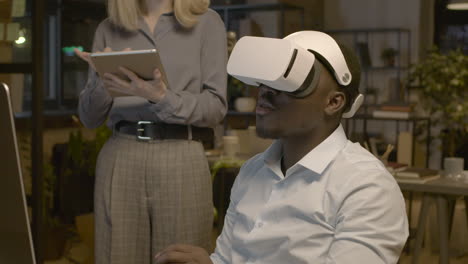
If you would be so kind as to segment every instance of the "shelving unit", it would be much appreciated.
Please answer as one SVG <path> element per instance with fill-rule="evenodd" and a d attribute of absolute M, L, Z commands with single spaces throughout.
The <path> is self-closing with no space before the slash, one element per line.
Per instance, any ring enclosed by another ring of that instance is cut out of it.
<path fill-rule="evenodd" d="M 430 132 L 431 122 L 429 118 L 425 117 L 413 117 L 406 119 L 384 118 L 377 118 L 372 116 L 372 111 L 380 106 L 382 102 L 389 101 L 408 102 L 409 96 L 409 89 L 403 85 L 405 76 L 407 75 L 411 62 L 411 30 L 403 28 L 363 28 L 359 29 L 327 30 L 326 32 L 356 51 L 361 61 L 361 92 L 369 99 L 368 91 L 372 88 L 377 88 L 378 94 L 380 95 L 384 94 L 385 88 L 394 89 L 396 90 L 388 91 L 398 98 L 387 98 L 378 102 L 371 102 L 367 99 L 358 113 L 351 119 L 347 119 L 343 121 L 348 137 L 354 132 L 358 131 L 363 133 L 364 140 L 368 140 L 369 127 L 378 127 L 376 122 L 394 123 L 395 143 L 397 143 L 398 134 L 401 132 L 402 124 L 406 124 L 406 130 L 412 133 L 413 141 L 412 152 L 412 157 L 413 163 L 415 156 L 415 143 L 417 135 L 416 131 L 417 125 L 424 127 L 426 154 L 425 166 L 429 166 L 430 148 Z M 390 47 L 396 50 L 398 53 L 395 58 L 395 64 L 392 66 L 382 65 L 377 57 L 381 54 L 382 50 Z M 394 87 L 383 87 L 381 86 L 389 83 L 390 78 L 394 78 L 398 86 L 398 92 Z M 377 82 L 380 87 L 373 87 L 371 80 L 375 76 L 379 77 Z M 391 129 L 383 132 L 384 134 L 389 133 L 393 133 Z M 366 66 L 366 57 L 368 54 L 369 58 Z"/>
<path fill-rule="evenodd" d="M 266 3 L 264 4 L 252 4 L 232 5 L 228 5 L 212 6 L 211 8 L 219 13 L 223 19 L 227 31 L 232 30 L 231 23 L 233 14 L 239 15 L 240 14 L 244 14 L 252 12 L 276 11 L 280 11 L 280 20 L 279 22 L 281 26 L 280 36 L 284 35 L 284 20 L 285 11 L 296 11 L 300 13 L 301 19 L 301 28 L 305 28 L 304 15 L 304 9 L 300 7 L 290 5 L 282 3 Z"/>
<path fill-rule="evenodd" d="M 414 163 L 415 157 L 415 142 L 418 136 L 416 132 L 417 124 L 424 123 L 426 155 L 425 160 L 425 166 L 428 167 L 429 165 L 430 150 L 431 136 L 431 122 L 430 118 L 426 117 L 413 117 L 406 119 L 384 118 L 376 118 L 371 115 L 361 114 L 357 114 L 351 119 L 344 119 L 344 125 L 345 131 L 349 138 L 351 136 L 351 132 L 355 130 L 357 126 L 357 120 L 362 120 L 362 131 L 366 132 L 368 127 L 368 122 L 376 121 L 380 121 L 391 122 L 395 123 L 395 137 L 394 141 L 398 143 L 398 136 L 402 123 L 406 124 L 406 129 L 411 131 L 413 139 L 412 142 L 412 159 Z M 366 140 L 368 139 L 366 134 Z"/>
<path fill-rule="evenodd" d="M 360 54 L 358 46 L 359 43 L 365 43 L 369 51 L 371 65 L 367 66 L 361 64 L 361 70 L 363 73 L 364 77 L 361 81 L 363 88 L 362 92 L 366 95 L 370 87 L 370 76 L 377 72 L 384 73 L 387 75 L 396 74 L 396 79 L 400 84 L 402 81 L 404 76 L 407 72 L 411 63 L 411 33 L 409 29 L 399 28 L 377 28 L 373 29 L 357 29 L 335 30 L 327 30 L 326 32 L 331 35 L 338 38 L 351 38 L 353 43 L 347 43 L 350 47 L 355 49 L 356 53 L 361 56 L 361 62 L 364 55 Z M 386 42 L 393 42 L 393 47 L 399 53 L 396 57 L 397 59 L 394 66 L 381 66 L 375 63 L 375 59 L 371 56 L 376 53 L 371 51 L 371 47 L 374 46 L 372 38 L 377 36 L 391 38 L 394 40 Z M 408 100 L 409 94 L 409 90 L 405 88 L 403 100 Z M 371 103 L 365 101 L 364 107 L 365 113 L 368 113 L 367 108 Z M 405 47 L 405 56 L 401 53 Z"/>

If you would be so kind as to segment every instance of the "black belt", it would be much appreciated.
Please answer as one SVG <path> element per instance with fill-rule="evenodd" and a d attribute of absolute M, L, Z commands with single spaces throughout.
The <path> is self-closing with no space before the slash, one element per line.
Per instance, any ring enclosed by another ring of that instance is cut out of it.
<path fill-rule="evenodd" d="M 119 121 L 115 126 L 116 130 L 122 133 L 136 136 L 137 140 L 145 141 L 150 140 L 178 139 L 185 140 L 189 140 L 204 141 L 209 140 L 213 138 L 213 130 L 210 128 L 206 128 L 183 125 L 162 123 L 158 123 L 150 121 L 128 122 L 130 121 Z"/>

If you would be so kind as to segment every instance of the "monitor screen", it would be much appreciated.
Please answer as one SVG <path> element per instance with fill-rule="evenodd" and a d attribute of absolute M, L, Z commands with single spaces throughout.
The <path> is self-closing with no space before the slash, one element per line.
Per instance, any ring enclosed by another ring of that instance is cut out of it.
<path fill-rule="evenodd" d="M 9 92 L 7 85 L 0 83 L 0 144 L 1 148 L 0 153 L 0 253 L 0 263 L 16 263 L 35 264 L 32 240 L 27 210 L 26 201 L 21 170 L 17 143 L 12 109 Z"/>

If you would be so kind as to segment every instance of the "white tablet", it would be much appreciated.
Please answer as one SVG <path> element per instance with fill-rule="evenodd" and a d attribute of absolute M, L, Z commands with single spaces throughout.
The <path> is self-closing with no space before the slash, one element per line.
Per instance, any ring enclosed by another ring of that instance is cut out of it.
<path fill-rule="evenodd" d="M 112 73 L 124 79 L 128 79 L 119 69 L 119 67 L 124 67 L 130 70 L 136 74 L 141 78 L 145 80 L 149 80 L 153 79 L 153 73 L 156 68 L 160 70 L 163 82 L 168 86 L 167 78 L 158 53 L 156 49 L 151 49 L 147 50 L 120 51 L 108 52 L 91 53 L 91 59 L 95 66 L 97 71 L 101 76 L 107 73 Z M 114 93 L 113 96 L 120 96 Z"/>

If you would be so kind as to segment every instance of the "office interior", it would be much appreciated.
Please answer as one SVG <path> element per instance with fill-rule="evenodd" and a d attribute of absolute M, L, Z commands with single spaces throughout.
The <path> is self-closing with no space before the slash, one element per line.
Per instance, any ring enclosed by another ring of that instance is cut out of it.
<path fill-rule="evenodd" d="M 448 0 L 213 0 L 210 5 L 222 18 L 226 27 L 228 45 L 232 47 L 239 38 L 246 35 L 280 38 L 299 30 L 316 30 L 328 33 L 354 50 L 358 55 L 362 69 L 360 90 L 366 97 L 364 104 L 354 118 L 342 122 L 349 139 L 360 143 L 384 162 L 399 184 L 405 198 L 410 225 L 410 235 L 398 263 L 468 263 L 468 173 L 467 169 L 468 137 L 468 1 L 462 1 L 466 9 L 456 10 L 448 8 Z M 73 48 L 90 51 L 96 26 L 106 17 L 106 0 L 0 0 L 0 81 L 10 87 L 24 186 L 38 263 L 94 263 L 94 240 L 93 207 L 94 171 L 99 150 L 113 131 L 104 125 L 96 129 L 85 128 L 80 122 L 77 111 L 78 97 L 87 80 L 89 66 L 74 54 Z M 228 111 L 224 119 L 214 129 L 214 137 L 203 146 L 213 174 L 213 199 L 215 207 L 212 236 L 214 242 L 221 229 L 231 186 L 240 167 L 245 160 L 266 149 L 273 141 L 260 138 L 255 134 L 255 108 L 256 88 L 243 86 L 230 77 L 228 83 Z M 431 179 L 411 181 L 399 177 L 397 173 L 411 167 L 428 168 L 436 172 Z M 441 180 L 446 184 L 427 189 L 421 186 Z M 419 78 L 429 72 L 435 78 L 425 81 Z"/>

